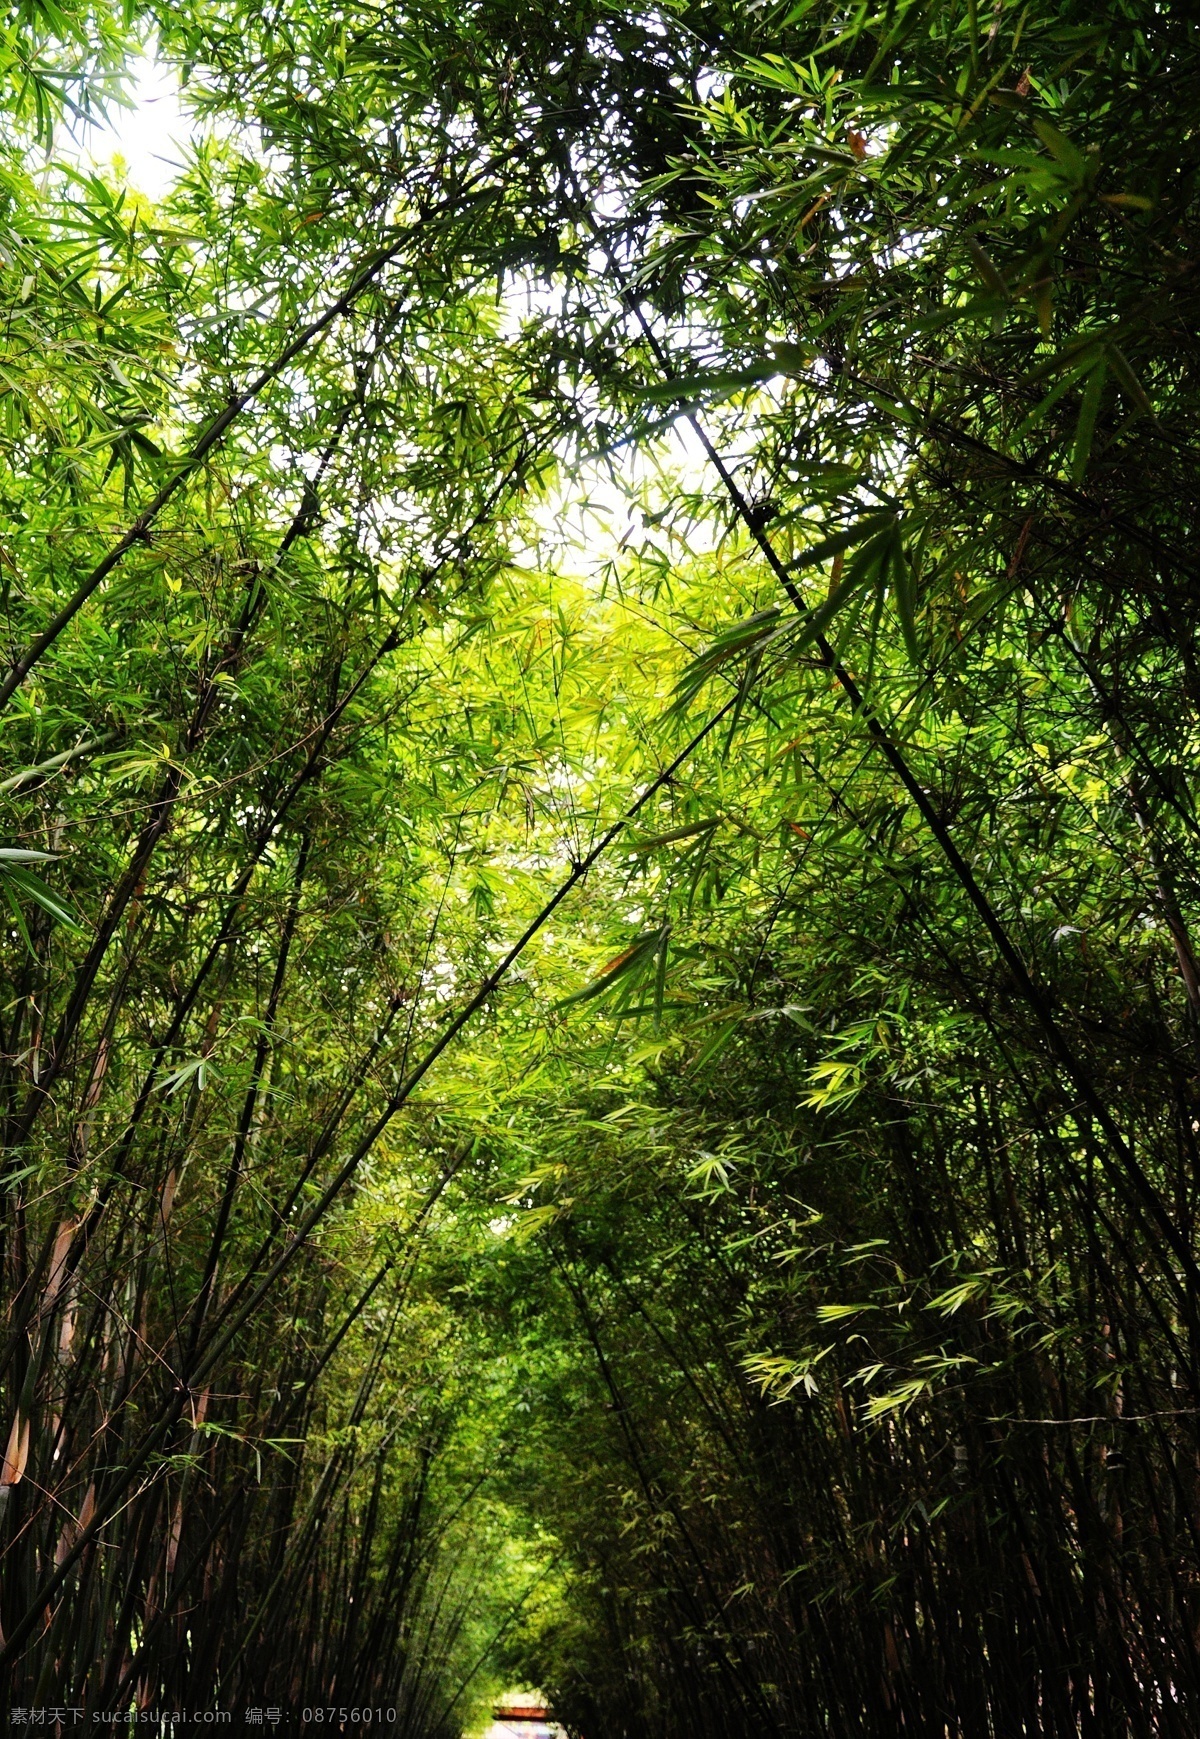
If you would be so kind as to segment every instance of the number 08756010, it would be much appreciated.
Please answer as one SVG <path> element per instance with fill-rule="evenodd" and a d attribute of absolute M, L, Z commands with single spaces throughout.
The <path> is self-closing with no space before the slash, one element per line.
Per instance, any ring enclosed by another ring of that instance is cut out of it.
<path fill-rule="evenodd" d="M 304 1707 L 301 1712 L 302 1722 L 306 1723 L 339 1726 L 345 1723 L 355 1725 L 396 1723 L 398 1711 L 393 1707 L 346 1705 L 339 1706 L 321 1705 Z"/>

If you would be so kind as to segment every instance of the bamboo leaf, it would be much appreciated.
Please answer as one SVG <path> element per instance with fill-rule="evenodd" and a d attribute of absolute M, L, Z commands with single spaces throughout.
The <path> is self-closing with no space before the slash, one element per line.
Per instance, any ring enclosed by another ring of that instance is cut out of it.
<path fill-rule="evenodd" d="M 1099 361 L 1093 365 L 1087 376 L 1076 427 L 1069 474 L 1074 484 L 1082 483 L 1086 472 L 1093 442 L 1096 423 L 1101 404 L 1107 372 L 1105 362 Z"/>
<path fill-rule="evenodd" d="M 670 931 L 669 924 L 641 936 L 604 966 L 596 977 L 580 990 L 560 1000 L 555 1006 L 560 1009 L 573 1006 L 619 989 L 624 994 L 617 999 L 618 1008 L 627 1002 L 642 980 L 648 967 L 664 955 Z"/>
<path fill-rule="evenodd" d="M 721 825 L 722 817 L 718 816 L 675 828 L 666 832 L 638 840 L 633 848 L 636 852 L 645 853 L 656 850 L 664 846 L 694 839 L 701 835 L 708 834 Z"/>
<path fill-rule="evenodd" d="M 667 404 L 685 401 L 698 403 L 705 399 L 727 396 L 735 391 L 764 382 L 780 373 L 780 365 L 774 361 L 736 370 L 700 370 L 686 376 L 638 388 L 634 397 L 649 404 Z"/>
<path fill-rule="evenodd" d="M 844 530 L 829 535 L 808 549 L 792 563 L 792 571 L 798 571 L 822 563 L 862 544 L 880 533 L 890 530 L 896 523 L 896 514 L 888 512 L 869 515 Z"/>
<path fill-rule="evenodd" d="M 1083 180 L 1087 171 L 1087 163 L 1084 156 L 1053 124 L 1043 117 L 1035 117 L 1033 121 L 1034 130 L 1053 157 L 1068 171 L 1073 180 L 1078 182 Z"/>

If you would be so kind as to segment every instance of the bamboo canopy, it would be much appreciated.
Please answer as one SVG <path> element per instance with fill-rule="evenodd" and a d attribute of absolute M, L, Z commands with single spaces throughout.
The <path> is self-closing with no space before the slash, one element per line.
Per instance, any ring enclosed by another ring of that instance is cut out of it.
<path fill-rule="evenodd" d="M 1186 7 L 959 0 L 470 1 L 16 0 L 0 33 L 0 1164 L 0 1711 L 10 1725 L 174 1731 L 181 1722 L 462 1739 L 488 1729 L 603 1739 L 1193 1739 L 1200 1726 L 1200 1205 L 1198 241 L 1200 39 Z M 115 146 L 156 112 L 154 169 Z"/>

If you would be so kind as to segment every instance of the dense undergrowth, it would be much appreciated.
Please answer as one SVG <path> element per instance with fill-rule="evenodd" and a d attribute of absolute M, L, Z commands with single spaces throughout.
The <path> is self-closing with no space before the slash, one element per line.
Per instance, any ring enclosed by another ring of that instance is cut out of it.
<path fill-rule="evenodd" d="M 0 37 L 0 514 L 5 1162 L 1 1651 L 12 1710 L 386 1706 L 411 1739 L 458 1735 L 501 1683 L 538 1684 L 585 1739 L 714 1735 L 1192 1735 L 1198 1726 L 1200 969 L 1195 955 L 1197 502 L 1195 22 L 1140 3 L 612 4 L 60 6 L 21 0 Z M 193 140 L 173 192 L 157 205 L 81 160 L 68 131 L 114 102 L 147 40 L 182 77 Z"/>

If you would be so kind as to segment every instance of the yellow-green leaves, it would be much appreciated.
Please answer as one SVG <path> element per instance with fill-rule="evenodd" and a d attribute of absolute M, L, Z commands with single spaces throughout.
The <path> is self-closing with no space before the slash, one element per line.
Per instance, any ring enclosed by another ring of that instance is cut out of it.
<path fill-rule="evenodd" d="M 691 663 L 676 683 L 674 707 L 680 711 L 686 710 L 712 678 L 728 666 L 741 664 L 744 669 L 738 681 L 745 682 L 747 672 L 754 673 L 767 650 L 789 638 L 795 626 L 785 617 L 778 605 L 773 605 L 721 630 L 699 658 Z"/>

